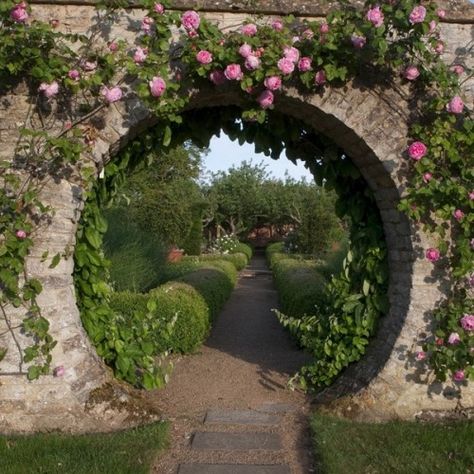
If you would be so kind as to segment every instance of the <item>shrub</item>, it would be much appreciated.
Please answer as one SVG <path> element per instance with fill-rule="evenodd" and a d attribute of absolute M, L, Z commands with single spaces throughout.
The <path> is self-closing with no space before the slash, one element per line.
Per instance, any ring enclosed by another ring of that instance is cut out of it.
<path fill-rule="evenodd" d="M 284 254 L 284 243 L 282 242 L 276 242 L 269 244 L 266 248 L 266 253 L 267 261 L 271 269 L 274 261 L 274 258 L 276 254 Z"/>
<path fill-rule="evenodd" d="M 242 242 L 238 242 L 234 249 L 234 250 L 230 252 L 236 254 L 241 253 L 245 254 L 247 258 L 247 264 L 251 259 L 253 254 L 253 250 L 251 246 Z"/>
<path fill-rule="evenodd" d="M 213 262 L 221 260 L 229 262 L 233 264 L 238 271 L 242 270 L 248 263 L 247 255 L 239 252 L 240 253 L 224 254 L 225 255 L 219 254 L 205 254 L 200 256 L 199 260 L 202 262 Z"/>
<path fill-rule="evenodd" d="M 119 312 L 125 316 L 132 317 L 135 312 L 145 313 L 147 310 L 147 306 L 149 299 L 149 295 L 147 294 L 137 293 L 129 291 L 124 291 L 120 292 L 112 292 L 110 300 L 110 307 L 115 311 Z"/>
<path fill-rule="evenodd" d="M 208 307 L 204 299 L 197 290 L 190 285 L 180 282 L 172 281 L 153 290 L 148 294 L 156 304 L 155 314 L 162 320 L 168 324 L 174 323 L 171 333 L 167 341 L 169 350 L 174 352 L 185 353 L 193 352 L 204 340 L 209 330 L 210 324 L 210 315 Z"/>
<path fill-rule="evenodd" d="M 231 294 L 235 284 L 236 278 L 236 271 L 232 264 L 228 262 L 219 262 L 223 264 L 221 268 L 203 268 L 187 274 L 182 277 L 181 280 L 195 289 L 204 299 L 207 305 L 211 318 L 214 319 L 218 314 Z M 235 274 L 235 278 L 231 277 Z"/>
<path fill-rule="evenodd" d="M 194 218 L 189 232 L 182 246 L 184 251 L 187 255 L 198 256 L 201 254 L 201 246 L 203 242 L 203 226 L 201 212 L 199 212 Z"/>
<path fill-rule="evenodd" d="M 296 317 L 300 317 L 307 314 L 315 314 L 315 307 L 323 302 L 324 289 L 327 282 L 324 278 L 317 270 L 317 262 L 309 260 L 300 260 L 292 258 L 282 258 L 273 263 L 272 269 L 282 311 L 289 316 Z M 278 256 L 282 254 L 275 254 Z"/>

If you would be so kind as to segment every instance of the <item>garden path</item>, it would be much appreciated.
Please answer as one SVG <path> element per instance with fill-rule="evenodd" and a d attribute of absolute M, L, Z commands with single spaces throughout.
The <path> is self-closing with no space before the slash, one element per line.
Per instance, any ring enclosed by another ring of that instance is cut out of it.
<path fill-rule="evenodd" d="M 255 255 L 247 269 L 242 271 L 236 288 L 216 322 L 208 340 L 198 353 L 175 361 L 175 368 L 167 388 L 152 393 L 156 403 L 171 423 L 171 448 L 156 462 L 153 473 L 174 474 L 178 471 L 184 474 L 212 473 L 221 474 L 279 473 L 306 474 L 312 471 L 312 465 L 308 421 L 309 401 L 302 392 L 288 390 L 287 381 L 307 359 L 306 355 L 296 348 L 286 331 L 281 327 L 271 309 L 277 307 L 277 295 L 263 255 Z M 228 465 L 219 468 L 212 464 Z M 236 464 L 248 466 L 232 467 Z"/>

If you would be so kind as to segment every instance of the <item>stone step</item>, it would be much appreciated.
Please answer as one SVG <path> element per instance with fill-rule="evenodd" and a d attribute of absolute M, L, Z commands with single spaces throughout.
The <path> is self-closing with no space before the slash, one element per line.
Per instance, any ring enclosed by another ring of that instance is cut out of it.
<path fill-rule="evenodd" d="M 276 425 L 281 421 L 281 417 L 273 413 L 262 412 L 250 410 L 209 410 L 206 415 L 205 420 L 205 424 L 217 424 L 215 423 L 224 424 L 249 425 Z"/>
<path fill-rule="evenodd" d="M 240 450 L 281 450 L 281 442 L 278 434 L 273 433 L 251 432 L 236 433 L 222 432 L 197 432 L 194 436 L 191 445 L 193 449 L 200 450 L 225 450 L 229 451 Z"/>
<path fill-rule="evenodd" d="M 276 414 L 283 414 L 296 411 L 297 407 L 292 404 L 285 403 L 265 402 L 256 409 L 259 412 L 269 413 Z"/>
<path fill-rule="evenodd" d="M 290 474 L 290 468 L 286 465 L 253 465 L 231 464 L 181 464 L 179 467 L 178 474 Z"/>

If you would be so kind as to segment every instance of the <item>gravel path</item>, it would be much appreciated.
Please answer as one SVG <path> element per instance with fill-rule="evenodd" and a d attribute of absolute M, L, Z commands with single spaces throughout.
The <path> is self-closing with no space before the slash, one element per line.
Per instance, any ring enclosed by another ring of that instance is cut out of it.
<path fill-rule="evenodd" d="M 288 380 L 308 359 L 294 344 L 278 322 L 271 309 L 277 307 L 277 295 L 263 255 L 256 255 L 246 269 L 242 272 L 236 288 L 216 322 L 208 340 L 198 353 L 178 359 L 169 384 L 164 390 L 150 392 L 151 397 L 172 424 L 171 448 L 157 461 L 153 472 L 164 474 L 175 474 L 180 463 L 196 462 L 238 464 L 250 463 L 263 464 L 289 464 L 292 474 L 301 474 L 311 472 L 310 443 L 307 421 L 309 402 L 303 393 L 287 389 Z M 202 452 L 191 449 L 190 444 L 193 434 L 198 431 L 259 432 L 280 433 L 283 450 L 277 451 L 255 450 L 251 452 L 243 451 L 221 451 L 213 450 Z M 241 410 L 245 409 L 281 412 L 281 422 L 274 426 L 263 426 L 219 425 L 210 427 L 202 424 L 208 410 Z"/>

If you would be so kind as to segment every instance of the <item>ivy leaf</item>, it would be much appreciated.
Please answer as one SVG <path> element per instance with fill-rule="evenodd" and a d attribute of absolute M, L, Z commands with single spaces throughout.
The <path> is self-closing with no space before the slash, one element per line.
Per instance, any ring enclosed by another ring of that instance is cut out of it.
<path fill-rule="evenodd" d="M 49 266 L 51 269 L 56 267 L 59 263 L 61 258 L 60 253 L 57 253 L 53 258 L 50 265 Z"/>

